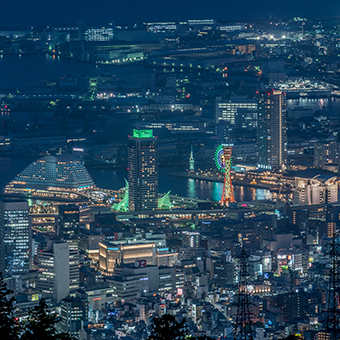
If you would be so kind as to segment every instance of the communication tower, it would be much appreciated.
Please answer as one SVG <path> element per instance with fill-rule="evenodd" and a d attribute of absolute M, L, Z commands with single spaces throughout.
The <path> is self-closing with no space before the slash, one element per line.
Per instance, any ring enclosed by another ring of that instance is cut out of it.
<path fill-rule="evenodd" d="M 189 161 L 189 170 L 190 172 L 194 172 L 195 168 L 194 163 L 195 163 L 193 153 L 193 148 L 191 144 L 191 151 Z"/>

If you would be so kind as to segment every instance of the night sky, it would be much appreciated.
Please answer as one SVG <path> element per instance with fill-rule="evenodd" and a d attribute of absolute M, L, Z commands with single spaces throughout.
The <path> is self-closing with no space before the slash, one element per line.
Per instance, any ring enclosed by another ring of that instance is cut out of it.
<path fill-rule="evenodd" d="M 83 21 L 87 24 L 104 24 L 112 20 L 118 23 L 139 23 L 145 21 L 176 20 L 181 19 L 205 19 L 210 18 L 231 20 L 253 18 L 267 18 L 270 12 L 280 18 L 298 16 L 312 17 L 321 16 L 340 16 L 340 0 L 326 0 L 321 2 L 317 0 L 289 0 L 285 1 L 243 0 L 149 0 L 140 1 L 132 0 L 111 1 L 105 0 L 0 0 L 0 27 L 20 27 L 75 24 L 79 21 Z"/>

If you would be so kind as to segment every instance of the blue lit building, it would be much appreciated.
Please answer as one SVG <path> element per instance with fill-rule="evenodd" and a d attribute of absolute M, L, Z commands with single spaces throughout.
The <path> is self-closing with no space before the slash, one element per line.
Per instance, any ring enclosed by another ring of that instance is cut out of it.
<path fill-rule="evenodd" d="M 17 274 L 29 272 L 29 261 L 30 227 L 28 208 L 28 204 L 27 201 L 17 201 L 5 200 L 0 202 L 0 272 L 8 274 Z"/>

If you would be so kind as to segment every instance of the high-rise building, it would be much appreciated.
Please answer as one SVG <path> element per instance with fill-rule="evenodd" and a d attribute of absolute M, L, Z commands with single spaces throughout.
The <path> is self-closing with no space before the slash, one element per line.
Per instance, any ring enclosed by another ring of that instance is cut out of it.
<path fill-rule="evenodd" d="M 70 249 L 68 243 L 64 241 L 54 241 L 47 249 L 39 252 L 37 256 L 38 264 L 38 273 L 37 288 L 44 294 L 50 295 L 57 302 L 69 295 L 70 290 L 74 290 L 79 288 L 79 254 L 77 250 Z"/>
<path fill-rule="evenodd" d="M 70 244 L 70 249 L 78 249 L 79 225 L 79 206 L 71 204 L 73 205 L 59 205 L 58 233 L 60 237 Z"/>
<path fill-rule="evenodd" d="M 44 294 L 47 294 L 52 296 L 54 300 L 58 302 L 69 294 L 69 245 L 65 242 L 54 242 L 51 249 L 46 250 L 39 252 L 37 257 L 38 263 L 38 279 L 36 283 L 37 288 Z"/>
<path fill-rule="evenodd" d="M 268 90 L 258 94 L 258 113 L 257 136 L 258 158 L 258 163 L 260 167 L 279 168 L 282 164 L 286 162 L 287 143 L 286 128 L 286 106 L 285 93 L 279 90 Z"/>
<path fill-rule="evenodd" d="M 153 210 L 157 209 L 158 189 L 158 165 L 157 142 L 152 130 L 138 130 L 134 129 L 133 136 L 129 137 L 128 158 L 128 171 L 129 193 L 129 210 L 132 211 Z"/>
<path fill-rule="evenodd" d="M 0 272 L 11 274 L 18 273 L 24 273 L 29 271 L 30 227 L 28 207 L 27 201 L 16 201 L 4 200 L 0 202 Z"/>

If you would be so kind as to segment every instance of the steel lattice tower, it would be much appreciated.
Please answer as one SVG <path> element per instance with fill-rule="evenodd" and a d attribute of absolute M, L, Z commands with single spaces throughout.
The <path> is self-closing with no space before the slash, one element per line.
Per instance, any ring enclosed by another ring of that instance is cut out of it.
<path fill-rule="evenodd" d="M 329 277 L 327 293 L 326 310 L 326 333 L 330 334 L 329 340 L 338 340 L 340 337 L 340 251 L 339 236 L 336 231 L 333 235 L 331 243 L 329 244 L 330 248 L 329 252 L 330 260 Z"/>
<path fill-rule="evenodd" d="M 238 260 L 238 283 L 237 288 L 236 299 L 235 303 L 237 307 L 236 319 L 234 326 L 234 340 L 252 340 L 254 339 L 253 335 L 251 318 L 252 314 L 250 310 L 250 306 L 252 305 L 251 300 L 250 294 L 248 291 L 248 281 L 249 277 L 248 264 L 247 260 L 249 256 L 248 256 L 243 247 L 241 253 L 236 257 Z"/>
<path fill-rule="evenodd" d="M 224 182 L 222 195 L 221 202 L 220 202 L 222 207 L 226 207 L 230 205 L 228 204 L 236 201 L 235 200 L 232 182 L 231 177 L 232 152 L 233 148 L 233 144 L 223 144 L 222 146 L 223 148 L 222 163 L 224 166 Z"/>

